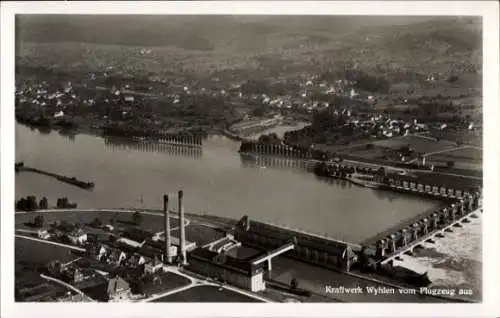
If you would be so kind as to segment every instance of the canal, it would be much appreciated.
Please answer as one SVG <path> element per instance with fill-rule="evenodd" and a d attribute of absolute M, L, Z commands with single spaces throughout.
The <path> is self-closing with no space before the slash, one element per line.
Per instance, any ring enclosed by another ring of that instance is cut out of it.
<path fill-rule="evenodd" d="M 162 193 L 185 190 L 185 212 L 240 218 L 246 214 L 252 219 L 286 226 L 353 242 L 360 242 L 390 227 L 437 205 L 439 203 L 419 198 L 363 188 L 340 182 L 329 183 L 318 180 L 313 174 L 299 173 L 293 169 L 277 169 L 265 166 L 253 167 L 243 163 L 238 153 L 239 144 L 221 136 L 214 136 L 205 141 L 202 152 L 196 150 L 170 146 L 140 145 L 107 140 L 92 135 L 79 135 L 73 138 L 62 136 L 57 132 L 44 133 L 16 124 L 16 161 L 23 161 L 28 166 L 96 183 L 93 191 L 84 190 L 41 175 L 23 172 L 16 175 L 16 199 L 27 195 L 46 196 L 53 205 L 59 197 L 65 196 L 82 208 L 144 207 L 162 209 Z"/>

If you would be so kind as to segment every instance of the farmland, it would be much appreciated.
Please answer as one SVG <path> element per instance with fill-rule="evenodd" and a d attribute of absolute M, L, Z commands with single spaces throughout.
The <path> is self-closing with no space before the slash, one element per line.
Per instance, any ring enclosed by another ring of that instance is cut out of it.
<path fill-rule="evenodd" d="M 424 154 L 432 152 L 442 151 L 443 150 L 456 148 L 456 144 L 452 142 L 446 141 L 438 141 L 434 139 L 415 135 L 413 136 L 404 136 L 373 142 L 377 146 L 385 147 L 393 149 L 398 149 L 404 147 L 409 146 L 416 152 Z"/>

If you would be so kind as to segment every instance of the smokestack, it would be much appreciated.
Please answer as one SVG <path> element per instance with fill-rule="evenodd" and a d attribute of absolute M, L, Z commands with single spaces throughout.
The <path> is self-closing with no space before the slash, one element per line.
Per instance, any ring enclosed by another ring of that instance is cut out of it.
<path fill-rule="evenodd" d="M 168 205 L 168 195 L 164 195 L 164 207 L 163 205 L 164 213 L 164 226 L 165 248 L 165 257 L 164 262 L 168 263 L 169 265 L 172 261 L 172 256 L 170 252 L 171 242 L 170 223 L 170 219 Z"/>
<path fill-rule="evenodd" d="M 184 218 L 183 197 L 183 191 L 181 190 L 179 191 L 178 192 L 178 208 L 180 227 L 180 254 L 182 258 L 182 264 L 186 264 L 186 259 L 185 240 L 186 240 L 185 235 L 185 223 Z"/>

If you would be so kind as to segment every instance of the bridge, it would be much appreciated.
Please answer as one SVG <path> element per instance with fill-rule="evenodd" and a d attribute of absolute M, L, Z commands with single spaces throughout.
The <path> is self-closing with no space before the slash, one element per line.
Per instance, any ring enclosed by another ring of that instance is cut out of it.
<path fill-rule="evenodd" d="M 294 249 L 296 244 L 295 241 L 293 241 L 286 244 L 268 252 L 266 252 L 266 254 L 259 257 L 252 261 L 252 265 L 257 265 L 262 263 L 266 261 L 268 262 L 268 269 L 269 273 L 272 269 L 271 264 L 272 257 L 273 258 Z"/>
<path fill-rule="evenodd" d="M 321 239 L 325 241 L 339 243 L 343 244 L 350 247 L 351 248 L 356 251 L 357 251 L 361 250 L 362 246 L 362 245 L 350 242 L 345 241 L 341 239 L 334 238 L 319 234 L 311 232 L 301 229 L 293 228 L 286 226 L 270 222 L 265 222 L 268 224 L 278 228 L 302 234 Z"/>

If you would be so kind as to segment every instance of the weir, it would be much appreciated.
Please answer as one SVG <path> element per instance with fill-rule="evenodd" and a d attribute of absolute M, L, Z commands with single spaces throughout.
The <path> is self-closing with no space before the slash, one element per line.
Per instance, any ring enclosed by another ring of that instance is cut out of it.
<path fill-rule="evenodd" d="M 469 218 L 473 217 L 477 217 L 476 213 L 482 213 L 481 198 L 481 193 L 475 193 L 457 201 L 444 208 L 428 212 L 410 224 L 401 226 L 399 229 L 395 229 L 378 235 L 362 243 L 363 246 L 371 250 L 375 250 L 375 259 L 382 264 L 384 264 L 404 253 L 412 253 L 414 248 L 419 246 L 423 241 L 433 242 L 435 238 L 443 237 L 455 227 L 461 227 L 461 224 L 470 222 Z"/>

